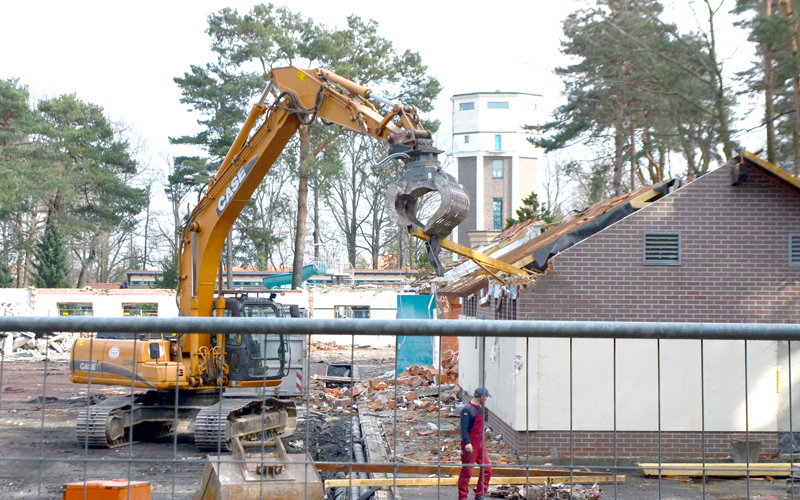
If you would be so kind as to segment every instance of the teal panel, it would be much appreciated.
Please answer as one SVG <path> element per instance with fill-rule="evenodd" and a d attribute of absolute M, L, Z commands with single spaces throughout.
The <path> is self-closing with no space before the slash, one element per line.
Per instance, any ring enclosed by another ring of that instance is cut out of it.
<path fill-rule="evenodd" d="M 399 374 L 413 364 L 420 365 L 433 365 L 433 337 L 403 336 L 397 336 L 398 350 L 397 368 Z M 434 301 L 432 295 L 397 295 L 397 319 L 412 319 L 429 320 L 433 319 Z"/>

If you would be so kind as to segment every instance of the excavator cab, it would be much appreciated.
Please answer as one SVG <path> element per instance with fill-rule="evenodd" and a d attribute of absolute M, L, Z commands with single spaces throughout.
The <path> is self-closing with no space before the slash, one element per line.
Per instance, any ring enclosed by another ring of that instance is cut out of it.
<path fill-rule="evenodd" d="M 288 336 L 267 333 L 242 335 L 242 334 L 225 334 L 225 359 L 229 369 L 228 381 L 247 381 L 280 379 L 286 376 L 288 372 L 289 347 Z M 242 317 L 271 318 L 284 317 L 284 307 L 270 298 L 250 297 L 245 294 L 225 298 L 225 308 L 220 315 L 226 317 Z M 212 345 L 216 344 L 216 337 L 212 335 Z M 214 316 L 219 315 L 215 307 Z"/>

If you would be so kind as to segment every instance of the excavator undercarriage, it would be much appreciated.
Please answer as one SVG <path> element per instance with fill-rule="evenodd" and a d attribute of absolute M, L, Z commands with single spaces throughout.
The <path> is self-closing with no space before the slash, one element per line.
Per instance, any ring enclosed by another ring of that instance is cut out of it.
<path fill-rule="evenodd" d="M 221 398 L 218 391 L 193 391 L 188 395 L 179 395 L 177 403 L 174 391 L 150 391 L 133 397 L 123 396 L 110 398 L 80 411 L 76 425 L 78 445 L 96 448 L 112 448 L 124 445 L 131 441 L 150 440 L 172 436 L 181 423 L 194 422 L 194 441 L 198 449 L 211 452 L 231 450 L 234 438 L 246 441 L 267 439 L 292 434 L 296 427 L 296 409 L 294 403 L 271 398 L 263 400 L 255 400 L 248 398 Z"/>

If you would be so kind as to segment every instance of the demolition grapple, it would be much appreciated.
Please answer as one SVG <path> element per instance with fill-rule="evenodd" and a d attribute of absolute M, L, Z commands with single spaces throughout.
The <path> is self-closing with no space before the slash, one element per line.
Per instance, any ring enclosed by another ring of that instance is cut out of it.
<path fill-rule="evenodd" d="M 464 187 L 451 175 L 442 170 L 438 157 L 443 152 L 429 145 L 420 145 L 402 151 L 409 159 L 405 162 L 403 176 L 387 189 L 385 196 L 386 209 L 391 220 L 412 230 L 421 229 L 424 234 L 430 237 L 427 243 L 428 256 L 438 275 L 443 276 L 442 266 L 439 259 L 440 247 L 439 240 L 448 236 L 467 216 L 470 205 L 469 197 Z M 441 202 L 435 213 L 424 223 L 418 219 L 418 202 L 426 193 L 437 192 L 440 196 Z"/>

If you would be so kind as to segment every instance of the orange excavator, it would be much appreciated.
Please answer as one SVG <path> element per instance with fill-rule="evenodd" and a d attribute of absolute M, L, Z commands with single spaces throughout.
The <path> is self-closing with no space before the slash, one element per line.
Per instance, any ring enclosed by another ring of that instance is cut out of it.
<path fill-rule="evenodd" d="M 464 187 L 442 169 L 430 132 L 422 127 L 416 107 L 390 102 L 369 89 L 323 69 L 275 68 L 269 74 L 270 84 L 251 111 L 215 177 L 210 180 L 205 194 L 193 211 L 182 233 L 177 298 L 183 316 L 282 317 L 284 309 L 271 299 L 252 298 L 243 293 L 228 296 L 222 293 L 220 257 L 229 230 L 266 174 L 300 126 L 318 119 L 389 143 L 388 159 L 398 159 L 404 162 L 404 176 L 387 190 L 385 202 L 391 219 L 417 234 L 424 233 L 432 263 L 441 275 L 441 265 L 438 261 L 439 239 L 445 238 L 466 217 L 470 203 Z M 237 449 L 240 441 L 246 444 L 291 434 L 295 427 L 296 413 L 293 403 L 274 399 L 221 398 L 224 388 L 262 388 L 278 386 L 286 374 L 290 352 L 288 339 L 278 334 L 239 335 L 235 334 L 129 335 L 101 333 L 95 338 L 77 340 L 72 350 L 71 381 L 82 384 L 129 385 L 150 390 L 134 397 L 112 397 L 81 411 L 77 423 L 77 441 L 83 447 L 116 447 L 130 439 L 170 435 L 177 420 L 193 422 L 196 447 L 204 450 Z M 428 192 L 438 192 L 442 200 L 437 212 L 426 222 L 420 222 L 415 214 L 417 201 Z M 378 111 L 381 105 L 387 110 L 385 116 Z"/>

